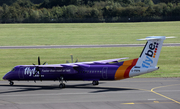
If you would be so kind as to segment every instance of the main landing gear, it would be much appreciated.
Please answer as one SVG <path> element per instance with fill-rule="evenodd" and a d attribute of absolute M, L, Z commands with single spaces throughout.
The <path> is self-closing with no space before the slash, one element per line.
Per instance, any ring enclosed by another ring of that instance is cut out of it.
<path fill-rule="evenodd" d="M 59 88 L 65 88 L 65 84 L 64 83 L 60 83 Z"/>
<path fill-rule="evenodd" d="M 99 85 L 99 81 L 93 81 L 92 84 L 95 85 Z"/>
<path fill-rule="evenodd" d="M 13 81 L 9 81 L 9 85 L 12 86 L 14 85 L 14 82 Z"/>
<path fill-rule="evenodd" d="M 61 82 L 59 86 L 59 88 L 65 88 L 66 87 L 64 82 L 63 84 L 63 77 L 60 77 L 60 82 Z"/>

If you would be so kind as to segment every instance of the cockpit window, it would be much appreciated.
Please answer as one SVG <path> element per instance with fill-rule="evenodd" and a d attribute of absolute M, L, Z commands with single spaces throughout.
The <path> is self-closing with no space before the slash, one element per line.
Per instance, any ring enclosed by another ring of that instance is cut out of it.
<path fill-rule="evenodd" d="M 11 71 L 13 71 L 11 72 L 15 71 L 15 69 L 14 67 Z"/>

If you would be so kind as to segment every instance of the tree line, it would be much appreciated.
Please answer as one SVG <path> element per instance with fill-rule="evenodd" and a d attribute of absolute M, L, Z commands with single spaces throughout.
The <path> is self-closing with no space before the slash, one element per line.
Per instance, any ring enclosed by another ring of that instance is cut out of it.
<path fill-rule="evenodd" d="M 180 0 L 4 0 L 7 1 L 2 4 L 0 1 L 1 6 L 0 7 L 0 23 L 37 23 L 70 22 L 114 22 L 147 21 L 157 21 L 180 20 Z"/>

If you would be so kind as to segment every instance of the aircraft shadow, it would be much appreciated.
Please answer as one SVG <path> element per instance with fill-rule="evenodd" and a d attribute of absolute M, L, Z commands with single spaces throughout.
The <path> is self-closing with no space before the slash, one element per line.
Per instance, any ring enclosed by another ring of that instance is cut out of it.
<path fill-rule="evenodd" d="M 90 83 L 86 84 L 82 84 L 70 85 L 66 85 L 66 88 L 64 89 L 94 89 L 97 91 L 88 92 L 91 93 L 99 93 L 103 92 L 118 91 L 123 91 L 132 90 L 136 90 L 138 89 L 125 88 L 115 87 L 101 86 L 99 86 L 105 82 L 99 82 L 101 83 L 97 86 L 94 86 Z M 11 87 L 15 87 L 16 89 L 10 91 L 6 91 L 2 92 L 0 90 L 0 94 L 12 93 L 21 92 L 31 91 L 46 90 L 51 90 L 56 89 L 61 90 L 58 85 L 51 85 L 47 86 L 37 85 L 16 85 L 12 86 L 6 85 L 0 85 L 0 87 L 3 86 Z"/>

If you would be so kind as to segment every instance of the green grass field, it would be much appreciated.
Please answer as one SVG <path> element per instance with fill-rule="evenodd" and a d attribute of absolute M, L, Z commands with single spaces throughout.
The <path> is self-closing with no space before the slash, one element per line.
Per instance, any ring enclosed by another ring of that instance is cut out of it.
<path fill-rule="evenodd" d="M 30 45 L 77 45 L 100 44 L 135 44 L 139 43 L 144 44 L 146 43 L 143 41 L 136 41 L 136 39 L 143 38 L 154 35 L 174 36 L 178 37 L 175 39 L 171 39 L 165 40 L 165 43 L 180 43 L 179 37 L 180 35 L 180 22 L 143 22 L 139 23 L 94 23 L 70 24 L 72 23 L 64 24 L 4 24 L 0 24 L 0 46 L 7 46 Z M 86 61 L 93 61 L 98 60 L 118 58 L 125 57 L 129 57 L 132 59 L 139 57 L 143 47 L 129 47 L 127 48 L 120 47 L 116 48 L 86 48 L 52 49 L 0 49 L 0 81 L 3 75 L 13 68 L 14 66 L 28 64 L 37 63 L 37 57 L 40 56 L 42 64 L 45 60 L 48 64 L 56 64 L 65 63 L 66 59 L 70 61 L 70 54 L 74 54 L 74 61 L 77 57 L 81 62 Z M 137 77 L 180 77 L 180 47 L 163 47 L 158 64 L 160 70 L 147 74 Z"/>
<path fill-rule="evenodd" d="M 166 40 L 165 43 L 180 43 L 179 37 L 180 35 L 180 22 L 142 22 L 138 23 L 72 23 L 46 24 L 0 24 L 0 46 L 31 45 L 79 45 L 100 44 L 132 44 L 143 43 L 145 42 L 136 41 L 136 39 L 143 38 L 147 36 L 175 36 L 178 38 L 176 39 Z"/>
<path fill-rule="evenodd" d="M 66 59 L 70 61 L 70 54 L 73 53 L 74 59 L 75 61 L 77 57 L 80 62 L 89 61 L 93 61 L 105 59 L 110 59 L 124 57 L 128 57 L 132 59 L 139 57 L 140 54 L 143 48 L 144 47 L 127 47 L 129 48 L 123 47 L 119 47 L 117 48 L 88 48 L 60 49 L 0 49 L 1 56 L 0 59 L 0 70 L 0 79 L 7 72 L 17 65 L 25 65 L 23 64 L 32 65 L 32 63 L 38 64 L 37 63 L 37 56 L 41 56 L 41 63 L 46 62 L 49 64 L 54 64 L 65 63 Z M 163 47 L 162 50 L 158 64 L 160 68 L 160 69 L 154 72 L 140 76 L 138 77 L 180 77 L 180 69 L 179 64 L 180 66 L 180 47 Z"/>

